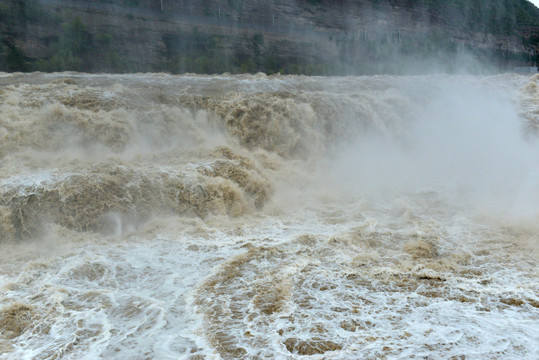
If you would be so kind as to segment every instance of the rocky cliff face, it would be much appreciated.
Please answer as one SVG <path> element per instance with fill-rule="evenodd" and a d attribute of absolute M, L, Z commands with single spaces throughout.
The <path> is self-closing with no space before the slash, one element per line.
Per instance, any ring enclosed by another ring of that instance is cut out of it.
<path fill-rule="evenodd" d="M 277 71 L 295 73 L 395 73 L 440 68 L 451 70 L 463 65 L 460 60 L 465 58 L 468 66 L 483 66 L 486 62 L 504 68 L 536 62 L 539 42 L 539 10 L 530 3 L 518 0 L 480 0 L 471 2 L 463 0 L 297 0 L 293 1 L 275 0 L 113 0 L 93 1 L 71 0 L 2 0 L 0 4 L 1 70 L 38 70 L 51 71 L 66 70 L 123 72 L 127 71 L 212 72 Z"/>

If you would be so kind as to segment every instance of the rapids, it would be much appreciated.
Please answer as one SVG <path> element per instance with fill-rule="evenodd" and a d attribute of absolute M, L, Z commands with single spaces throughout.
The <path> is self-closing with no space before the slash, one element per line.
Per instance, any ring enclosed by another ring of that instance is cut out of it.
<path fill-rule="evenodd" d="M 514 75 L 480 76 L 348 77 L 338 78 L 252 75 L 174 76 L 163 74 L 95 75 L 76 73 L 0 74 L 0 359 L 379 359 L 437 358 L 462 359 L 539 359 L 539 78 Z"/>

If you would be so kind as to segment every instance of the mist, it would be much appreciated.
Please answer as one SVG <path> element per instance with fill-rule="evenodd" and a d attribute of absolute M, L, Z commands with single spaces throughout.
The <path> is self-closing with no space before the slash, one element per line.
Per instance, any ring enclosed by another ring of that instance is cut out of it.
<path fill-rule="evenodd" d="M 494 219 L 504 219 L 508 222 L 521 221 L 533 224 L 539 215 L 539 173 L 537 166 L 539 159 L 539 143 L 536 137 L 527 136 L 528 131 L 526 119 L 520 115 L 519 105 L 511 95 L 495 89 L 487 89 L 479 83 L 470 83 L 470 79 L 463 76 L 462 80 L 445 78 L 438 84 L 437 91 L 425 100 L 424 106 L 405 119 L 406 123 L 402 131 L 382 132 L 380 128 L 370 127 L 351 141 L 338 147 L 334 154 L 320 164 L 316 175 L 321 187 L 341 198 L 348 198 L 359 195 L 374 201 L 395 199 L 403 194 L 437 192 L 444 193 L 443 200 L 456 207 L 471 208 L 476 214 Z"/>

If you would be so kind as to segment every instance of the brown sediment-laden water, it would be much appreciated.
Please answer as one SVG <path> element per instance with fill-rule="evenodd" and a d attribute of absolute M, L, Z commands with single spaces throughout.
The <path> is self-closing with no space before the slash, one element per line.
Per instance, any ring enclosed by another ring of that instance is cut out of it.
<path fill-rule="evenodd" d="M 33 73 L 0 75 L 0 359 L 362 359 L 430 358 L 465 359 L 539 358 L 539 78 L 514 75 L 481 76 L 339 77 L 269 76 L 264 75 L 176 76 L 161 74 L 106 75 Z"/>

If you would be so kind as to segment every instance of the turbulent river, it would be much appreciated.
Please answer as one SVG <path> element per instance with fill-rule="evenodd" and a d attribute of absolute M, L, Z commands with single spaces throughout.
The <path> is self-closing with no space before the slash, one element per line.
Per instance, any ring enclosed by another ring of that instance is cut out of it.
<path fill-rule="evenodd" d="M 514 75 L 483 76 L 351 77 L 337 78 L 257 75 L 215 76 L 148 74 L 119 75 L 35 74 L 0 74 L 0 359 L 497 359 L 539 359 L 539 78 Z"/>

